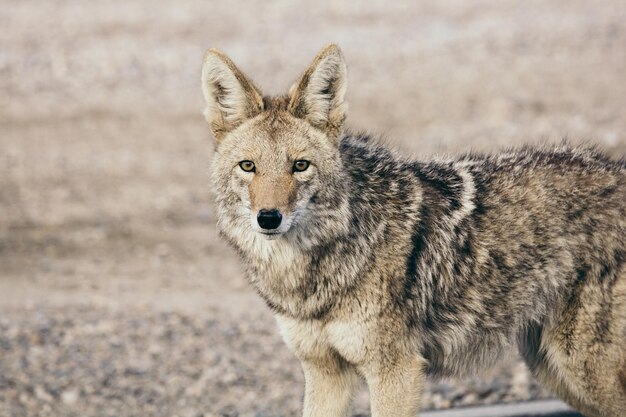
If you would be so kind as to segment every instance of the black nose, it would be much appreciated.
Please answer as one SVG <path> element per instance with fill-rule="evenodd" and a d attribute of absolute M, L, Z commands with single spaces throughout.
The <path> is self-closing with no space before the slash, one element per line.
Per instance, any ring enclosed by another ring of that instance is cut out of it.
<path fill-rule="evenodd" d="M 270 210 L 262 209 L 258 211 L 257 220 L 260 227 L 267 230 L 279 228 L 277 227 L 281 224 L 282 216 L 278 210 L 274 209 Z"/>

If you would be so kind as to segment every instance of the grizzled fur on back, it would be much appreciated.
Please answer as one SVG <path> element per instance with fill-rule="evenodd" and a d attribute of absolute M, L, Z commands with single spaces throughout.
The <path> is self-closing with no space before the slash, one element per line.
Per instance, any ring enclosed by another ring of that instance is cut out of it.
<path fill-rule="evenodd" d="M 417 410 L 422 373 L 437 376 L 460 375 L 491 365 L 503 350 L 516 344 L 535 376 L 572 405 L 591 416 L 619 416 L 626 408 L 626 161 L 610 159 L 592 147 L 559 146 L 510 150 L 491 155 L 472 154 L 426 162 L 407 160 L 365 135 L 346 134 L 341 128 L 345 115 L 345 66 L 339 49 L 333 45 L 324 49 L 286 97 L 266 98 L 223 56 L 215 52 L 207 58 L 204 83 L 219 83 L 204 90 L 212 109 L 229 102 L 227 109 L 206 115 L 218 142 L 213 168 L 220 232 L 241 254 L 251 283 L 275 314 L 286 343 L 302 361 L 306 379 L 305 410 L 306 416 L 345 415 L 355 375 L 365 376 L 371 390 L 374 416 L 409 416 Z M 269 237 L 254 223 L 258 210 L 277 207 L 283 214 L 285 226 Z M 312 165 L 306 172 L 288 173 L 294 160 L 305 159 Z M 243 174 L 236 164 L 241 160 L 253 161 L 256 171 Z M 235 97 L 218 97 L 231 89 Z"/>

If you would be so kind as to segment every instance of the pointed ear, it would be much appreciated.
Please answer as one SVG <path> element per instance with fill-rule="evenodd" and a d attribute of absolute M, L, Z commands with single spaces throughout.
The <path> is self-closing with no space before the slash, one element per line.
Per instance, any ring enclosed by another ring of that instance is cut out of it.
<path fill-rule="evenodd" d="M 341 135 L 343 126 L 347 113 L 347 104 L 344 99 L 347 87 L 347 70 L 343 55 L 340 49 L 337 45 L 332 44 L 325 47 L 317 56 L 298 82 L 293 85 L 289 92 L 290 99 L 289 110 L 294 116 L 306 120 L 315 127 L 323 131 L 331 138 L 338 141 Z"/>
<path fill-rule="evenodd" d="M 263 99 L 260 91 L 234 64 L 226 55 L 215 49 L 211 49 L 205 54 L 202 71 L 202 89 L 206 102 L 205 117 L 216 140 L 218 142 L 228 133 L 246 120 L 255 116 L 263 110 Z"/>

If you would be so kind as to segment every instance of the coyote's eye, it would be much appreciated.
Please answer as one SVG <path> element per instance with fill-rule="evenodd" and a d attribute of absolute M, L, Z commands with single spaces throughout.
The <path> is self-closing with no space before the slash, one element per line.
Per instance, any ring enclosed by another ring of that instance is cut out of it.
<path fill-rule="evenodd" d="M 310 162 L 305 160 L 296 160 L 293 166 L 293 171 L 296 172 L 301 172 L 307 170 L 310 164 Z"/>
<path fill-rule="evenodd" d="M 254 162 L 248 160 L 244 160 L 239 163 L 240 168 L 244 171 L 247 172 L 255 172 L 255 166 Z"/>

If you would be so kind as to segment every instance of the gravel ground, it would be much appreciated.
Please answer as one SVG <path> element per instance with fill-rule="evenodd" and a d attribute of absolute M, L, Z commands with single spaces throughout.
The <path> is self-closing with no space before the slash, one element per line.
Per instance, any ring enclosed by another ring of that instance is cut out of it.
<path fill-rule="evenodd" d="M 95 2 L 68 0 L 45 2 L 0 0 L 0 283 L 0 416 L 296 416 L 303 391 L 300 366 L 280 341 L 271 315 L 247 286 L 235 254 L 218 239 L 207 173 L 212 150 L 208 130 L 201 117 L 200 61 L 206 47 L 222 48 L 268 92 L 284 91 L 324 43 L 335 40 L 343 47 L 350 70 L 350 125 L 388 135 L 390 144 L 417 157 L 571 138 L 595 141 L 616 157 L 626 154 L 626 9 L 622 1 L 540 0 L 421 1 L 417 3 L 378 1 L 364 3 L 325 1 L 310 3 L 245 1 L 236 3 L 189 0 L 177 2 L 138 0 Z M 483 374 L 458 380 L 430 382 L 425 393 L 424 409 L 524 400 L 550 396 L 538 387 L 513 352 L 499 366 Z M 367 414 L 367 392 L 362 388 L 356 399 L 354 414 Z"/>
<path fill-rule="evenodd" d="M 96 415 L 113 417 L 123 415 L 180 416 L 259 416 L 298 415 L 302 393 L 302 376 L 297 362 L 289 353 L 277 335 L 271 320 L 265 316 L 242 314 L 236 321 L 219 315 L 202 317 L 178 313 L 155 313 L 149 310 L 133 310 L 114 313 L 92 308 L 37 309 L 26 315 L 7 315 L 0 320 L 0 411 L 3 415 L 75 416 Z M 484 377 L 427 384 L 424 409 L 507 402 L 546 396 L 529 377 L 525 369 L 510 359 Z M 367 414 L 367 393 L 364 387 L 357 397 L 354 410 L 357 415 Z"/>

